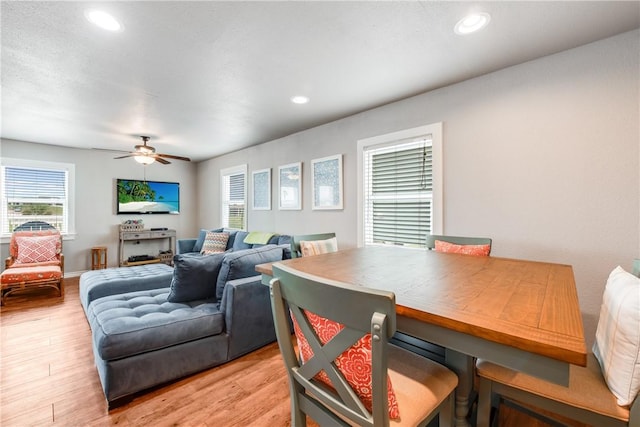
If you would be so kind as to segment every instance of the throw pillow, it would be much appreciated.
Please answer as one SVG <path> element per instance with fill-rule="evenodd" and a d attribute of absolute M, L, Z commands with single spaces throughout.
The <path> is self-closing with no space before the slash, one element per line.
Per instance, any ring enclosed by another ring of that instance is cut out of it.
<path fill-rule="evenodd" d="M 44 236 L 15 236 L 18 248 L 18 252 L 16 262 L 21 263 L 33 263 L 49 261 L 55 259 L 57 252 L 57 244 L 60 238 L 58 235 L 48 235 Z"/>
<path fill-rule="evenodd" d="M 300 245 L 301 251 L 303 257 L 317 255 L 321 254 L 334 252 L 338 251 L 337 239 L 335 237 L 328 239 L 324 240 L 310 241 L 300 241 Z"/>
<path fill-rule="evenodd" d="M 335 364 L 369 412 L 372 412 L 372 361 L 371 334 L 366 334 L 347 350 L 335 359 Z M 344 325 L 305 310 L 304 311 L 320 341 L 323 345 L 329 341 L 339 332 L 344 329 Z M 307 340 L 300 329 L 298 323 L 292 315 L 293 324 L 302 362 L 310 360 L 313 356 L 313 352 Z M 389 377 L 387 383 L 389 417 L 396 420 L 400 415 L 397 400 Z M 323 369 L 314 378 L 332 388 L 332 383 Z"/>
<path fill-rule="evenodd" d="M 490 252 L 490 245 L 460 245 L 438 240 L 435 240 L 435 250 L 438 252 L 451 253 L 471 255 L 478 256 L 489 256 Z"/>
<path fill-rule="evenodd" d="M 631 404 L 640 390 L 640 279 L 622 269 L 619 265 L 609 276 L 604 292 L 593 350 L 594 354 L 598 360 L 607 385 L 616 398 L 619 405 L 626 406 Z"/>
<path fill-rule="evenodd" d="M 170 287 L 170 292 L 167 300 L 170 302 L 186 302 L 207 299 L 215 297 L 215 288 L 216 280 L 222 264 L 224 253 L 200 256 L 189 256 L 189 254 L 177 255 L 174 256 L 174 267 L 173 276 Z"/>
<path fill-rule="evenodd" d="M 220 232 L 207 232 L 204 242 L 201 249 L 200 253 L 205 255 L 210 254 L 225 252 L 229 235 L 228 233 Z"/>
<path fill-rule="evenodd" d="M 262 247 L 225 253 L 224 259 L 218 277 L 216 288 L 216 296 L 220 301 L 222 298 L 225 284 L 231 280 L 245 278 L 259 275 L 254 268 L 258 264 L 273 262 L 282 260 L 283 255 L 283 251 L 281 247 L 273 245 L 267 245 Z"/>
<path fill-rule="evenodd" d="M 202 246 L 206 237 L 206 233 L 209 231 L 216 232 L 221 232 L 223 231 L 222 227 L 217 229 L 208 230 L 204 229 L 201 229 L 192 250 L 194 252 L 198 252 L 198 253 L 202 250 Z"/>

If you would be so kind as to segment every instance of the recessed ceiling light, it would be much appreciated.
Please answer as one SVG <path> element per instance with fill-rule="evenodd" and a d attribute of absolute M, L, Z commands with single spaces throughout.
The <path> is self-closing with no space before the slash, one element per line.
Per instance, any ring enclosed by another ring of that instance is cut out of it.
<path fill-rule="evenodd" d="M 295 103 L 296 104 L 305 104 L 309 102 L 309 98 L 305 96 L 299 95 L 298 96 L 294 96 L 290 98 L 291 102 Z"/>
<path fill-rule="evenodd" d="M 456 34 L 463 35 L 469 34 L 478 31 L 483 28 L 489 23 L 490 19 L 490 15 L 487 13 L 475 13 L 467 16 L 462 19 L 455 25 L 454 30 Z"/>
<path fill-rule="evenodd" d="M 85 10 L 85 16 L 90 22 L 99 27 L 109 31 L 115 32 L 122 31 L 123 27 L 113 16 L 103 11 L 97 10 Z"/>

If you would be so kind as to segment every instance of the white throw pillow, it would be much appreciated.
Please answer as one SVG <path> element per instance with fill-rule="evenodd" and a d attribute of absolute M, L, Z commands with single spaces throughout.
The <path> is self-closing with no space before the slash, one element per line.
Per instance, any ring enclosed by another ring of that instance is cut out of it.
<path fill-rule="evenodd" d="M 301 253 L 303 257 L 335 252 L 338 250 L 337 238 L 335 237 L 328 239 L 324 240 L 310 241 L 300 241 L 300 245 Z"/>
<path fill-rule="evenodd" d="M 609 388 L 617 399 L 617 403 L 622 406 L 627 406 L 631 404 L 640 390 L 640 279 L 622 269 L 619 265 L 611 273 L 608 279 L 604 293 L 593 351 L 600 364 L 604 378 Z"/>

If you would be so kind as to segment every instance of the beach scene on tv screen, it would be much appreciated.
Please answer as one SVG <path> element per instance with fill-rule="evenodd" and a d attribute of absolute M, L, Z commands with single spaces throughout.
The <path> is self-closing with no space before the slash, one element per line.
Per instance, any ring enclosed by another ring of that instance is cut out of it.
<path fill-rule="evenodd" d="M 179 184 L 175 183 L 129 180 L 118 180 L 118 193 L 119 213 L 168 213 L 175 214 L 179 213 Z"/>

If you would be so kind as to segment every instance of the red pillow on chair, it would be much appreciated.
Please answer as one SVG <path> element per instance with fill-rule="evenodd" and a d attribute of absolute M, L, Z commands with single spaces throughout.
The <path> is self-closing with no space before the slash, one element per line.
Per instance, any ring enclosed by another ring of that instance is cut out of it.
<path fill-rule="evenodd" d="M 43 236 L 16 236 L 15 238 L 17 243 L 18 251 L 16 262 L 20 263 L 33 263 L 49 261 L 55 259 L 57 252 L 57 247 L 60 237 L 57 235 L 47 235 Z"/>
<path fill-rule="evenodd" d="M 489 256 L 490 250 L 490 245 L 460 245 L 438 240 L 435 240 L 435 250 L 438 252 L 451 253 L 471 255 L 480 256 Z"/>
<path fill-rule="evenodd" d="M 338 368 L 366 408 L 371 412 L 372 408 L 372 363 L 371 334 L 366 334 L 351 347 L 336 358 L 335 363 Z M 323 345 L 329 341 L 345 327 L 341 324 L 309 312 L 304 311 Z M 299 350 L 303 362 L 309 360 L 313 357 L 313 352 L 302 332 L 296 320 L 292 317 L 294 328 Z M 389 377 L 387 384 L 388 394 L 388 406 L 390 419 L 397 419 L 400 415 L 397 400 Z M 331 387 L 332 383 L 323 369 L 314 378 Z"/>

